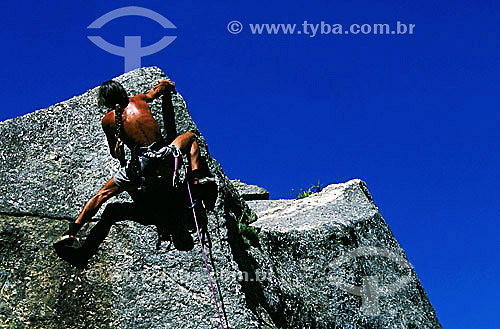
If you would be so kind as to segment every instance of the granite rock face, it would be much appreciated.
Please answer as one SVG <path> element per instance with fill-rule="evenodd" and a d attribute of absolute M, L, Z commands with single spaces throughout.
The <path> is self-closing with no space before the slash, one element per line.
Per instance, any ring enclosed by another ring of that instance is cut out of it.
<path fill-rule="evenodd" d="M 352 180 L 346 183 L 327 186 L 323 191 L 300 200 L 282 200 L 252 201 L 248 203 L 260 218 L 251 225 L 259 230 L 259 248 L 250 248 L 248 253 L 259 265 L 260 286 L 271 313 L 276 312 L 282 316 L 278 325 L 291 328 L 441 328 L 433 308 L 405 254 L 382 217 L 364 183 L 359 180 Z"/>
<path fill-rule="evenodd" d="M 152 226 L 143 226 L 133 222 L 123 222 L 114 226 L 87 270 L 77 270 L 56 257 L 51 245 L 66 228 L 67 222 L 59 219 L 75 218 L 83 205 L 112 175 L 120 164 L 110 157 L 105 137 L 99 123 L 106 111 L 99 111 L 96 103 L 97 87 L 84 94 L 42 110 L 0 123 L 0 211 L 3 215 L 0 221 L 0 270 L 2 289 L 2 300 L 0 306 L 0 324 L 15 328 L 210 328 L 217 317 L 199 246 L 188 252 L 168 251 L 166 242 L 159 251 L 155 251 L 156 233 Z M 259 328 L 257 315 L 249 311 L 245 302 L 245 295 L 238 281 L 238 264 L 233 260 L 231 244 L 236 233 L 227 228 L 235 227 L 244 210 L 251 217 L 251 212 L 227 178 L 219 164 L 208 153 L 206 142 L 189 115 L 183 97 L 179 94 L 172 97 L 178 134 L 192 130 L 197 136 L 200 149 L 217 181 L 219 193 L 215 211 L 209 215 L 209 230 L 213 245 L 209 253 L 211 265 L 215 265 L 229 325 L 234 328 Z M 116 78 L 131 95 L 146 92 L 160 80 L 168 78 L 158 67 L 138 69 Z M 149 106 L 162 127 L 161 100 L 156 100 Z M 131 201 L 124 192 L 113 201 Z M 83 236 L 87 235 L 92 223 L 82 229 Z"/>
<path fill-rule="evenodd" d="M 0 123 L 0 326 L 7 328 L 217 328 L 218 320 L 199 246 L 188 252 L 168 250 L 166 244 L 155 251 L 156 233 L 153 227 L 126 221 L 115 225 L 86 270 L 78 270 L 57 258 L 50 245 L 66 227 L 66 219 L 75 217 L 85 201 L 107 181 L 119 165 L 110 156 L 99 124 L 104 111 L 96 110 L 96 88 L 82 95 L 40 111 Z M 194 131 L 198 138 L 201 150 L 217 180 L 219 192 L 216 208 L 209 216 L 209 230 L 213 246 L 207 249 L 212 275 L 217 279 L 219 290 L 217 296 L 230 328 L 441 328 L 432 307 L 403 251 L 382 218 L 365 185 L 360 180 L 329 186 L 319 193 L 302 200 L 262 200 L 245 202 L 208 151 L 206 142 L 191 118 L 181 94 L 173 97 L 178 132 Z M 153 67 L 135 70 L 117 78 L 131 94 L 147 92 L 157 81 L 167 78 L 161 70 Z M 160 100 L 151 104 L 154 115 L 161 122 Z M 81 230 L 84 238 L 94 224 L 89 224 Z M 124 194 L 112 201 L 124 201 L 129 198 Z"/>

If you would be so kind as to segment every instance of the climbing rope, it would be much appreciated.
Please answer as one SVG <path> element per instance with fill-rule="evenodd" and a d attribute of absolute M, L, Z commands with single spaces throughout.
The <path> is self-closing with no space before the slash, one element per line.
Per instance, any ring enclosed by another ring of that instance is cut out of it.
<path fill-rule="evenodd" d="M 224 329 L 224 327 L 216 296 L 207 260 L 199 227 L 196 215 L 195 206 L 192 195 L 190 186 L 188 178 L 186 181 L 190 201 L 196 227 L 198 239 L 200 243 L 202 254 L 209 280 L 212 293 L 220 323 L 222 329 Z M 174 152 L 174 168 L 173 181 L 174 185 L 176 184 L 179 166 L 178 162 L 179 160 L 180 152 Z"/>
<path fill-rule="evenodd" d="M 189 181 L 187 179 L 188 194 L 189 192 L 190 201 L 192 206 L 193 214 L 197 231 L 197 233 L 201 248 L 204 261 L 208 276 L 212 293 L 216 307 L 218 316 L 221 326 L 222 329 L 224 329 L 223 323 L 214 289 L 212 280 L 208 264 L 206 257 L 202 240 L 197 219 L 194 205 L 191 192 Z"/>

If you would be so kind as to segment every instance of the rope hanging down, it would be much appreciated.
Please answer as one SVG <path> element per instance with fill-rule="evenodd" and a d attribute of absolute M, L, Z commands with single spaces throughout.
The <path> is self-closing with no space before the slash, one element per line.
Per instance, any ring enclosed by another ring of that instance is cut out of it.
<path fill-rule="evenodd" d="M 189 180 L 187 178 L 186 182 L 192 210 L 196 227 L 198 239 L 200 243 L 202 254 L 209 280 L 212 293 L 220 323 L 222 329 L 224 329 L 224 327 L 216 296 L 213 284 L 212 279 L 205 252 L 199 227 L 196 215 L 195 206 L 192 196 Z M 175 153 L 174 157 L 175 161 L 174 176 L 174 182 L 178 166 L 178 161 L 179 155 Z"/>
<path fill-rule="evenodd" d="M 167 143 L 171 143 L 177 134 L 176 128 L 174 111 L 171 94 L 165 94 L 162 99 L 162 112 Z M 220 323 L 222 329 L 224 329 L 224 327 L 215 292 L 203 244 L 197 219 L 189 181 L 187 178 L 186 182 L 192 210 L 196 227 L 198 239 L 201 247 L 203 258 L 208 276 L 212 293 Z M 179 183 L 178 178 L 179 162 L 180 152 L 174 152 L 174 162 L 173 185 L 175 186 Z M 226 324 L 227 322 L 227 316 L 226 318 Z"/>

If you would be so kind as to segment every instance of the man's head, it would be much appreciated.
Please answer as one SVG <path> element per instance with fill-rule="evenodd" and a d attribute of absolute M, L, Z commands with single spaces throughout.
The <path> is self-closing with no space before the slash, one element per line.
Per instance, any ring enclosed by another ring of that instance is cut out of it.
<path fill-rule="evenodd" d="M 98 97 L 98 102 L 99 106 L 105 106 L 109 108 L 114 108 L 118 103 L 121 107 L 125 107 L 129 104 L 129 99 L 126 91 L 120 83 L 112 80 L 110 80 L 101 84 L 99 88 Z"/>

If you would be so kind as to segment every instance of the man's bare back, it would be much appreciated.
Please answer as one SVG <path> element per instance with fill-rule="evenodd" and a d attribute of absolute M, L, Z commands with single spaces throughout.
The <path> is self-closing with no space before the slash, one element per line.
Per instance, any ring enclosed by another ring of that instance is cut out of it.
<path fill-rule="evenodd" d="M 122 113 L 123 130 L 120 137 L 125 145 L 131 150 L 135 150 L 140 147 L 149 145 L 162 139 L 160 127 L 154 118 L 147 103 L 152 101 L 157 98 L 162 94 L 170 90 L 174 91 L 175 83 L 169 80 L 164 80 L 154 87 L 146 94 L 140 94 L 129 98 L 129 103 Z M 118 158 L 123 154 L 123 150 L 117 150 L 116 145 L 117 141 L 116 136 L 117 129 L 116 125 L 115 110 L 112 110 L 105 115 L 102 120 L 102 127 L 106 135 L 111 154 L 114 158 Z"/>

